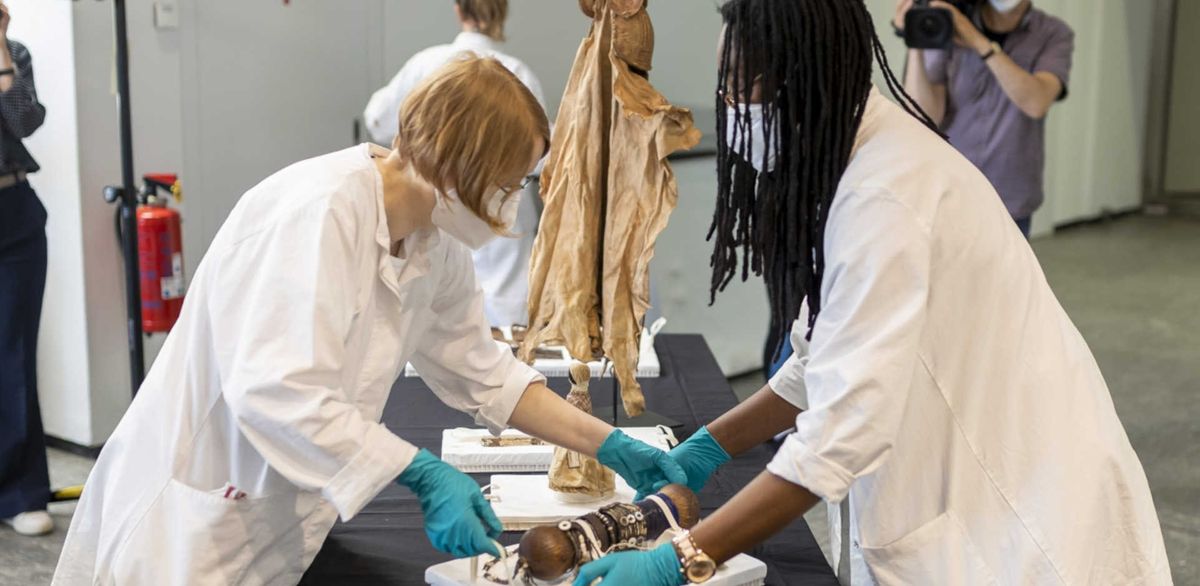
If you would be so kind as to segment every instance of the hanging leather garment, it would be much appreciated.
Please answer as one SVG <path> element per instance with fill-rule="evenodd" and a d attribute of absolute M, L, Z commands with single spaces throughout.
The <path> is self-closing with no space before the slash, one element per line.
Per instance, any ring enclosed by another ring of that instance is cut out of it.
<path fill-rule="evenodd" d="M 696 145 L 700 138 L 689 110 L 673 106 L 649 83 L 654 38 L 645 0 L 580 0 L 581 9 L 593 20 L 591 30 L 580 46 L 559 110 L 550 155 L 541 179 L 545 207 L 530 266 L 529 330 L 519 356 L 530 362 L 537 346 L 547 343 L 563 344 L 574 358 L 585 362 L 608 356 L 619 382 L 625 412 L 634 417 L 645 411 L 645 401 L 636 378 L 642 325 L 649 303 L 649 267 L 656 241 L 677 203 L 677 186 L 667 156 Z"/>

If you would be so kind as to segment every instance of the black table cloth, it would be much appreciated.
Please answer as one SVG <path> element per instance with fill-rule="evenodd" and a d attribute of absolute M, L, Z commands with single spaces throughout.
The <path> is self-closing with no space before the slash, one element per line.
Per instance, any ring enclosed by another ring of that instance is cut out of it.
<path fill-rule="evenodd" d="M 383 491 L 351 523 L 337 523 L 301 583 L 311 585 L 344 585 L 365 584 L 424 585 L 425 568 L 452 558 L 432 548 L 424 532 L 420 506 L 414 495 L 404 488 L 393 484 Z M 701 336 L 662 334 L 655 340 L 662 369 L 661 377 L 642 379 L 648 408 L 684 423 L 676 433 L 681 439 L 736 405 L 736 398 Z M 475 426 L 469 417 L 447 407 L 417 378 L 402 378 L 396 383 L 382 419 L 391 430 L 416 445 L 439 454 L 442 432 L 446 428 Z M 834 585 L 838 583 L 802 518 L 761 546 L 748 553 L 769 565 L 768 585 L 806 586 Z M 723 466 L 699 495 L 705 514 L 711 513 L 761 472 L 772 456 L 772 449 L 762 445 Z M 593 385 L 593 398 L 597 412 L 612 408 L 606 381 Z M 563 395 L 570 387 L 565 378 L 550 380 L 550 386 Z M 519 540 L 519 534 L 507 532 L 500 541 L 509 545 Z M 473 475 L 482 484 L 491 475 Z"/>

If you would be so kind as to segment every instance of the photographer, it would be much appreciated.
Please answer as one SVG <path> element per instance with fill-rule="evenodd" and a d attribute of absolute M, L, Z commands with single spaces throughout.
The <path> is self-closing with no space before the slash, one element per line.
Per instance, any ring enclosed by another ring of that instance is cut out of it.
<path fill-rule="evenodd" d="M 1066 98 L 1074 48 L 1074 33 L 1066 23 L 1032 6 L 1031 0 L 958 0 L 953 3 L 931 0 L 927 6 L 949 11 L 954 24 L 954 44 L 944 49 L 910 49 L 904 87 L 939 125 L 959 151 L 978 167 L 995 187 L 1022 232 L 1029 237 L 1031 217 L 1044 200 L 1043 175 L 1045 157 L 1044 120 L 1053 104 Z M 901 33 L 914 0 L 899 0 L 894 25 Z M 959 7 L 974 13 L 970 18 Z"/>

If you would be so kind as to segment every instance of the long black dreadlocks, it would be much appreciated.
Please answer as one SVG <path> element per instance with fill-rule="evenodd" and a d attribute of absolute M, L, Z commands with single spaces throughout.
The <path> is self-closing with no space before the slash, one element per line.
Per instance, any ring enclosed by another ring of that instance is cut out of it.
<path fill-rule="evenodd" d="M 741 278 L 747 280 L 751 271 L 765 277 L 772 311 L 772 331 L 787 332 L 787 324 L 798 316 L 803 300 L 809 298 L 809 337 L 821 308 L 825 224 L 839 182 L 848 164 L 870 91 L 873 61 L 878 60 L 888 87 L 906 111 L 937 133 L 937 126 L 906 92 L 888 65 L 886 56 L 863 0 L 730 0 L 719 8 L 725 25 L 716 105 L 718 142 L 718 200 L 708 238 L 713 241 L 711 301 L 738 274 L 738 249 L 742 255 Z M 756 85 L 762 98 L 763 134 L 775 159 L 774 169 L 760 174 L 748 161 L 758 156 L 766 170 L 769 153 L 753 153 L 748 138 L 751 126 L 750 104 Z M 733 124 L 728 124 L 727 102 L 735 102 Z"/>

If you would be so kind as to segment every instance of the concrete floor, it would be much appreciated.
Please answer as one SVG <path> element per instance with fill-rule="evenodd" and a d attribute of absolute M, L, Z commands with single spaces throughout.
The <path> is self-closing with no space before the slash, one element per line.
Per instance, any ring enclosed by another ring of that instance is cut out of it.
<path fill-rule="evenodd" d="M 0 526 L 0 585 L 29 586 L 49 584 L 51 580 L 75 507 L 75 502 L 50 504 L 49 510 L 56 524 L 54 532 L 48 536 L 31 538 L 18 535 L 7 525 Z M 48 455 L 51 484 L 55 488 L 84 484 L 93 464 L 93 460 L 56 449 L 49 449 Z"/>
<path fill-rule="evenodd" d="M 1074 228 L 1035 242 L 1035 248 L 1056 293 L 1088 341 L 1108 381 L 1117 409 L 1148 476 L 1160 517 L 1176 584 L 1200 584 L 1200 403 L 1197 392 L 1200 382 L 1200 219 L 1133 216 L 1106 223 Z M 48 584 L 75 505 L 65 504 L 50 507 L 59 527 L 50 537 L 24 538 L 0 526 L 0 584 L 27 585 Z M 50 451 L 51 479 L 55 487 L 82 483 L 91 467 L 90 460 L 55 450 Z M 743 398 L 762 387 L 761 375 L 734 378 L 735 391 Z M 807 516 L 819 540 L 825 540 L 823 511 Z"/>

